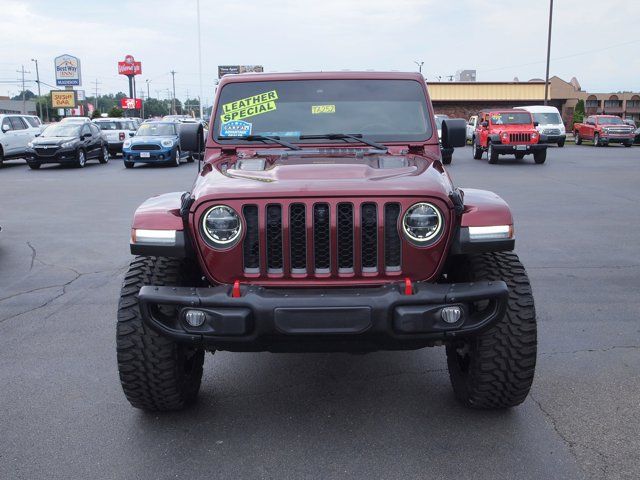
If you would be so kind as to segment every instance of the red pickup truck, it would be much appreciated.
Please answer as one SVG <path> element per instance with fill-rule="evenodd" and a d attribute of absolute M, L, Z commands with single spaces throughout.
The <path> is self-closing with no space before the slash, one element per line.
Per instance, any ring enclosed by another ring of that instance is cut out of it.
<path fill-rule="evenodd" d="M 625 124 L 620 117 L 612 115 L 593 115 L 586 118 L 585 123 L 575 123 L 573 128 L 574 132 L 575 144 L 580 145 L 583 140 L 591 140 L 594 146 L 605 146 L 611 143 L 622 143 L 626 147 L 631 147 L 634 140 L 634 130 L 632 126 Z"/>

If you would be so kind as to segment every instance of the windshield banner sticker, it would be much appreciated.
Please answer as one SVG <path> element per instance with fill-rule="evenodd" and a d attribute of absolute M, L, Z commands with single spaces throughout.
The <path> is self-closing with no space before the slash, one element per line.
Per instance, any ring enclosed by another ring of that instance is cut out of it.
<path fill-rule="evenodd" d="M 221 123 L 220 136 L 225 137 L 243 137 L 251 135 L 252 128 L 252 124 L 244 121 L 237 120 Z"/>
<path fill-rule="evenodd" d="M 311 113 L 314 114 L 326 114 L 335 113 L 336 111 L 336 106 L 334 105 L 312 105 L 311 108 Z"/>
<path fill-rule="evenodd" d="M 223 113 L 220 117 L 223 123 L 231 121 L 239 120 L 261 114 L 276 110 L 276 101 L 278 97 L 276 90 L 273 90 L 245 98 L 221 105 Z"/>

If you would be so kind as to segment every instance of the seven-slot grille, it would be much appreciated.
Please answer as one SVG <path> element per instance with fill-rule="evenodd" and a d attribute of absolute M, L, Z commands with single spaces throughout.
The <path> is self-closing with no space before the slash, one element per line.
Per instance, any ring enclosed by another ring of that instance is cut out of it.
<path fill-rule="evenodd" d="M 245 204 L 242 209 L 246 230 L 243 243 L 244 272 L 248 275 L 291 275 L 295 277 L 317 276 L 322 277 L 348 277 L 360 272 L 366 275 L 380 275 L 393 272 L 397 274 L 401 271 L 401 242 L 398 224 L 401 208 L 398 202 L 342 202 L 330 204 L 326 202 L 305 203 L 295 202 L 271 204 L 264 206 Z"/>
<path fill-rule="evenodd" d="M 509 135 L 510 143 L 529 142 L 531 141 L 531 134 L 529 133 L 510 133 Z"/>

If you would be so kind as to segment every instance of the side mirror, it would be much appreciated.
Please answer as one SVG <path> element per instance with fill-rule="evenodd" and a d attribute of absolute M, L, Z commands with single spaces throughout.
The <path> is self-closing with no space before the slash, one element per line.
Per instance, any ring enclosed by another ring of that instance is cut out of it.
<path fill-rule="evenodd" d="M 534 127 L 538 127 L 539 126 L 539 122 L 535 121 L 533 123 Z"/>
<path fill-rule="evenodd" d="M 10 126 L 6 124 L 5 124 L 3 125 L 2 126 L 2 131 L 4 132 L 8 132 L 6 131 L 10 130 Z"/>
<path fill-rule="evenodd" d="M 35 137 L 38 137 L 42 134 L 39 132 L 35 134 Z"/>
<path fill-rule="evenodd" d="M 483 121 L 481 124 L 481 125 L 483 128 L 487 128 L 489 126 L 489 122 L 487 121 Z"/>
<path fill-rule="evenodd" d="M 135 135 L 135 132 L 131 132 L 133 131 L 129 132 L 129 136 L 132 137 Z"/>
<path fill-rule="evenodd" d="M 449 148 L 464 147 L 466 144 L 466 121 L 463 119 L 444 119 L 442 123 L 442 128 L 441 143 L 444 148 Z"/>

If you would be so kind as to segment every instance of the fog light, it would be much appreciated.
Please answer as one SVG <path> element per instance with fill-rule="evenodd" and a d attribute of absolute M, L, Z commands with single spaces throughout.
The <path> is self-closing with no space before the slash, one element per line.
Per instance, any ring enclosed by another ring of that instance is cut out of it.
<path fill-rule="evenodd" d="M 185 319 L 188 324 L 193 327 L 199 327 L 203 325 L 206 319 L 206 316 L 204 312 L 197 310 L 188 310 L 185 315 Z"/>
<path fill-rule="evenodd" d="M 458 306 L 451 306 L 449 307 L 445 307 L 441 309 L 441 317 L 444 322 L 451 324 L 455 323 L 459 321 L 462 315 L 462 309 Z"/>

